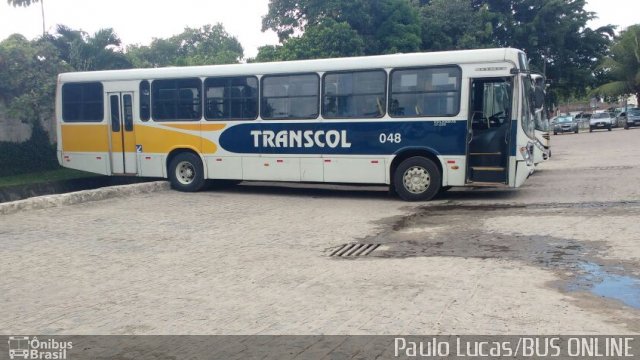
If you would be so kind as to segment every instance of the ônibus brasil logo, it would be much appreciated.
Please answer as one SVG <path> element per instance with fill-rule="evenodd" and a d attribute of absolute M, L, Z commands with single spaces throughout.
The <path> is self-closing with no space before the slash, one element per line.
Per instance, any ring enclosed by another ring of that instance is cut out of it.
<path fill-rule="evenodd" d="M 73 345 L 71 341 L 58 341 L 54 339 L 39 340 L 37 337 L 21 336 L 10 336 L 8 340 L 9 348 L 9 355 L 10 359 L 53 359 L 62 360 L 67 359 L 67 350 L 72 349 Z"/>

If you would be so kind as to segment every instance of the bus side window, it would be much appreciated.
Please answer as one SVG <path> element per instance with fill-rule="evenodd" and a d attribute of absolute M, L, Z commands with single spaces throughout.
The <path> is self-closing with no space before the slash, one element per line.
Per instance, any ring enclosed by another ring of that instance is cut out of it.
<path fill-rule="evenodd" d="M 208 120 L 254 120 L 257 118 L 258 100 L 258 79 L 254 76 L 240 76 L 236 77 L 207 78 L 205 81 L 205 97 L 206 105 L 205 118 Z"/>
<path fill-rule="evenodd" d="M 394 69 L 391 73 L 391 85 L 389 114 L 393 117 L 406 117 L 410 116 L 421 117 L 454 116 L 458 114 L 460 109 L 460 97 L 461 71 L 459 67 L 452 66 Z"/>
<path fill-rule="evenodd" d="M 90 83 L 67 83 L 62 86 L 62 117 L 64 122 L 101 122 L 104 118 L 104 96 L 102 83 L 96 82 Z"/>
<path fill-rule="evenodd" d="M 283 75 L 265 75 L 262 79 L 262 117 L 265 119 L 314 119 L 318 117 L 319 111 L 319 76 L 315 73 L 309 73 L 307 74 Z"/>
<path fill-rule="evenodd" d="M 378 118 L 383 116 L 386 110 L 386 83 L 387 79 L 386 72 L 381 70 L 367 70 L 343 72 L 329 72 L 324 74 L 323 81 L 324 85 L 323 100 L 323 116 L 327 118 Z"/>
<path fill-rule="evenodd" d="M 201 105 L 201 80 L 198 78 L 184 78 L 182 79 L 176 79 L 156 80 L 151 84 L 152 102 L 152 114 L 154 121 L 196 121 L 201 119 L 202 106 Z"/>
<path fill-rule="evenodd" d="M 139 93 L 140 99 L 139 103 L 140 105 L 140 119 L 143 121 L 148 121 L 150 118 L 150 111 L 151 113 L 150 105 L 151 101 L 150 96 L 150 86 L 149 81 L 145 80 L 140 83 L 140 95 Z"/>

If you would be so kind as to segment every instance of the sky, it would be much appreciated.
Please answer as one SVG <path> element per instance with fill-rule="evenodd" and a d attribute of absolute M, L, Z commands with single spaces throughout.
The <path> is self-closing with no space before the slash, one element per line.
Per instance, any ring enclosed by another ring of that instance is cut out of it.
<path fill-rule="evenodd" d="M 268 0 L 113 0 L 106 1 L 92 0 L 44 0 L 46 28 L 49 32 L 55 32 L 55 24 L 62 24 L 91 33 L 101 28 L 112 27 L 119 36 L 125 45 L 138 44 L 148 45 L 153 38 L 166 38 L 182 32 L 185 27 L 199 27 L 206 24 L 222 23 L 229 34 L 237 37 L 244 49 L 245 58 L 254 57 L 259 46 L 279 43 L 276 35 L 273 31 L 261 32 L 261 17 L 267 13 Z M 40 3 L 27 8 L 14 8 L 7 4 L 7 0 L 0 0 L 0 39 L 4 39 L 12 33 L 20 33 L 31 39 L 42 34 L 41 12 Z M 597 13 L 599 18 L 589 24 L 593 28 L 608 24 L 619 25 L 619 30 L 639 22 L 640 1 L 636 0 L 588 0 L 586 9 Z"/>

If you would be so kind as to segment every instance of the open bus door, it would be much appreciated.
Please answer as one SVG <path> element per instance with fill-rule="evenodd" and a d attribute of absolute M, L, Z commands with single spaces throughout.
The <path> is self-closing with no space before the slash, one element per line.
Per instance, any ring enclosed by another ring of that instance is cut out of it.
<path fill-rule="evenodd" d="M 512 104 L 513 82 L 512 77 L 500 77 L 496 78 L 477 78 L 471 80 L 470 92 L 470 111 L 468 129 L 468 134 L 466 183 L 471 185 L 475 184 L 482 185 L 499 185 L 508 184 L 510 147 L 512 128 Z"/>

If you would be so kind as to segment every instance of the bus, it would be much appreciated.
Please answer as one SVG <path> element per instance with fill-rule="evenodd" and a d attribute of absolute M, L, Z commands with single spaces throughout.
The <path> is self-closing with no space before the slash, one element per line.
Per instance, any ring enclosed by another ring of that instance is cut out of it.
<path fill-rule="evenodd" d="M 58 162 L 65 167 L 101 174 L 168 178 L 174 190 L 191 192 L 200 190 L 207 180 L 224 182 L 257 181 L 362 184 L 384 184 L 406 201 L 428 201 L 440 192 L 456 186 L 520 187 L 534 170 L 533 157 L 536 98 L 525 52 L 510 48 L 390 55 L 279 62 L 64 73 L 58 76 L 56 104 Z"/>
<path fill-rule="evenodd" d="M 534 143 L 534 152 L 533 156 L 535 165 L 547 160 L 551 157 L 550 138 L 550 124 L 546 107 L 543 105 L 542 107 L 536 108 L 535 117 L 535 125 L 534 132 L 535 136 Z M 535 89 L 546 89 L 545 80 L 544 76 L 540 74 L 532 74 L 531 76 Z"/>

